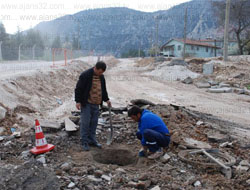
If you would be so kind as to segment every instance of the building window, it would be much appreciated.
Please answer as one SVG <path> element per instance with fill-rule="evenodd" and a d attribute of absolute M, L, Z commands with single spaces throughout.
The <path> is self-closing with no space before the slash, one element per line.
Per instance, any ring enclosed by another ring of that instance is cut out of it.
<path fill-rule="evenodd" d="M 199 46 L 197 46 L 197 51 L 199 51 Z"/>
<path fill-rule="evenodd" d="M 208 52 L 208 47 L 206 47 L 206 52 Z"/>
<path fill-rule="evenodd" d="M 194 46 L 192 44 L 191 46 L 191 50 L 194 50 Z"/>
<path fill-rule="evenodd" d="M 180 52 L 181 49 L 181 45 L 178 45 L 178 49 Z"/>
<path fill-rule="evenodd" d="M 211 48 L 211 53 L 213 53 L 213 48 Z"/>

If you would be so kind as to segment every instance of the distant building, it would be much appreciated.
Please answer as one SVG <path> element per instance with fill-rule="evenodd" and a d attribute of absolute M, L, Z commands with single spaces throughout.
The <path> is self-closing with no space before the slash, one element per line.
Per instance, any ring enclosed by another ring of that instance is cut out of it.
<path fill-rule="evenodd" d="M 220 48 L 221 47 L 215 46 L 213 44 L 201 42 L 202 41 L 186 39 L 186 48 L 185 53 L 187 57 L 215 57 L 215 56 Z M 183 56 L 184 44 L 184 39 L 172 39 L 167 42 L 161 47 L 161 52 L 160 54 L 165 56 L 172 57 L 181 57 Z"/>

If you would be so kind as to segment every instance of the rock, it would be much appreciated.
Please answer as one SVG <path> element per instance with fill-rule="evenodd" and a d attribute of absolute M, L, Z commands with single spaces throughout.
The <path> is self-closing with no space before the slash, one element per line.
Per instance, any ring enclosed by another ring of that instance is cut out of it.
<path fill-rule="evenodd" d="M 209 75 L 213 74 L 213 67 L 214 67 L 213 63 L 205 63 L 207 64 L 203 64 L 203 74 L 205 75 Z"/>
<path fill-rule="evenodd" d="M 126 173 L 126 171 L 122 168 L 117 168 L 115 171 L 119 173 Z"/>
<path fill-rule="evenodd" d="M 210 142 L 220 143 L 224 142 L 228 140 L 228 136 L 224 135 L 220 133 L 210 133 L 212 134 L 208 134 L 207 137 Z"/>
<path fill-rule="evenodd" d="M 225 142 L 223 143 L 218 146 L 222 148 L 227 147 L 232 147 L 233 143 L 234 142 L 228 143 L 230 142 Z"/>
<path fill-rule="evenodd" d="M 19 132 L 15 131 L 12 135 L 16 138 L 20 138 L 21 136 L 21 132 Z"/>
<path fill-rule="evenodd" d="M 208 89 L 208 92 L 213 93 L 231 93 L 232 92 L 232 88 L 229 88 L 225 87 L 223 88 L 211 89 L 213 88 Z"/>
<path fill-rule="evenodd" d="M 147 188 L 147 184 L 144 182 L 140 182 L 136 184 L 136 188 L 139 189 L 146 189 Z"/>
<path fill-rule="evenodd" d="M 199 126 L 203 124 L 205 123 L 203 121 L 199 121 L 195 124 L 198 126 Z"/>
<path fill-rule="evenodd" d="M 244 77 L 246 75 L 243 73 L 241 73 L 236 75 L 232 78 L 239 78 L 239 79 Z"/>
<path fill-rule="evenodd" d="M 182 150 L 186 150 L 188 148 L 186 146 L 182 145 L 178 145 L 178 148 Z"/>
<path fill-rule="evenodd" d="M 250 180 L 249 178 L 246 182 L 249 186 L 250 184 Z"/>
<path fill-rule="evenodd" d="M 4 119 L 6 115 L 7 110 L 1 106 L 0 107 L 0 120 Z"/>
<path fill-rule="evenodd" d="M 184 66 L 188 66 L 188 64 L 182 59 L 177 59 L 179 58 L 175 59 L 177 58 L 171 60 L 171 62 L 166 66 L 173 66 L 177 65 Z"/>
<path fill-rule="evenodd" d="M 69 171 L 71 168 L 71 164 L 70 164 L 66 162 L 67 163 L 62 164 L 60 168 L 64 171 Z"/>
<path fill-rule="evenodd" d="M 248 161 L 249 160 L 243 160 L 238 164 L 242 166 L 246 166 L 250 167 L 250 165 Z"/>
<path fill-rule="evenodd" d="M 147 173 L 143 173 L 139 178 L 139 180 L 144 181 L 148 180 L 148 174 Z"/>
<path fill-rule="evenodd" d="M 111 181 L 111 177 L 106 175 L 102 175 L 101 178 L 107 181 Z"/>
<path fill-rule="evenodd" d="M 222 83 L 220 83 L 219 86 L 219 88 L 230 87 L 230 84 Z"/>
<path fill-rule="evenodd" d="M 40 124 L 44 132 L 55 132 L 60 131 L 62 127 L 61 126 L 58 122 L 44 120 L 40 120 Z"/>
<path fill-rule="evenodd" d="M 212 86 L 220 85 L 219 84 L 219 82 L 211 80 L 209 80 L 208 83 Z"/>
<path fill-rule="evenodd" d="M 185 78 L 187 79 L 182 80 L 182 83 L 187 84 L 192 84 L 193 83 L 193 79 L 190 77 Z"/>
<path fill-rule="evenodd" d="M 21 159 L 26 160 L 31 156 L 30 150 L 25 150 L 27 151 L 23 151 L 21 154 Z"/>
<path fill-rule="evenodd" d="M 137 185 L 138 184 L 132 181 L 129 181 L 128 183 L 128 187 L 136 188 Z"/>
<path fill-rule="evenodd" d="M 195 83 L 195 86 L 198 88 L 210 88 L 211 86 L 209 83 L 205 82 L 197 82 L 199 83 Z"/>
<path fill-rule="evenodd" d="M 5 146 L 10 146 L 12 142 L 11 141 L 7 141 L 4 145 Z"/>
<path fill-rule="evenodd" d="M 103 171 L 99 170 L 97 170 L 94 172 L 94 176 L 98 178 L 99 178 L 103 175 Z"/>
<path fill-rule="evenodd" d="M 250 95 L 250 90 L 244 89 L 244 94 L 246 95 Z"/>
<path fill-rule="evenodd" d="M 162 156 L 161 160 L 163 163 L 167 163 L 170 159 L 171 158 L 166 152 L 163 157 Z"/>
<path fill-rule="evenodd" d="M 159 186 L 156 186 L 150 189 L 151 190 L 161 190 Z"/>
<path fill-rule="evenodd" d="M 233 91 L 234 93 L 241 94 L 245 94 L 245 90 L 244 89 L 234 88 Z"/>
<path fill-rule="evenodd" d="M 74 188 L 75 187 L 75 183 L 71 182 L 70 182 L 68 186 L 68 188 Z"/>
<path fill-rule="evenodd" d="M 247 172 L 249 168 L 248 166 L 242 166 L 240 165 L 236 167 L 236 171 L 242 173 Z"/>
<path fill-rule="evenodd" d="M 0 137 L 0 141 L 1 143 L 4 139 L 4 137 Z"/>
<path fill-rule="evenodd" d="M 101 182 L 103 180 L 100 178 L 96 178 L 96 177 L 92 175 L 88 175 L 87 178 L 92 181 L 95 182 Z"/>
<path fill-rule="evenodd" d="M 185 138 L 184 141 L 186 143 L 185 146 L 189 148 L 202 149 L 202 148 L 206 149 L 210 149 L 212 148 L 211 145 L 208 144 L 208 143 L 200 141 L 194 140 L 196 139 L 189 138 Z"/>
<path fill-rule="evenodd" d="M 46 164 L 46 160 L 45 155 L 42 155 L 40 156 L 36 159 L 37 161 L 43 163 L 41 164 Z"/>
<path fill-rule="evenodd" d="M 0 135 L 2 135 L 4 133 L 5 129 L 4 127 L 0 127 Z"/>
<path fill-rule="evenodd" d="M 72 122 L 69 118 L 65 118 L 65 130 L 69 132 L 76 131 L 77 131 L 77 127 L 76 127 L 75 123 Z"/>
<path fill-rule="evenodd" d="M 196 181 L 194 184 L 195 187 L 201 186 L 201 182 L 200 181 Z"/>

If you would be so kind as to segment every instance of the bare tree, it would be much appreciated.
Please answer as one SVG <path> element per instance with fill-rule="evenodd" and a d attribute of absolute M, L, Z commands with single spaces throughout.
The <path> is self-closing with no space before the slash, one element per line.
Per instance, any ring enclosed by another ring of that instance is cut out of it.
<path fill-rule="evenodd" d="M 244 53 L 244 49 L 246 46 L 250 41 L 250 40 L 247 35 L 250 29 L 250 0 L 231 0 L 230 15 L 230 26 L 231 30 L 235 33 L 237 40 L 239 49 L 239 53 L 242 55 Z M 223 24 L 225 20 L 225 11 L 221 11 L 225 9 L 226 5 L 226 1 L 214 1 L 213 4 L 215 8 L 214 10 L 216 15 L 220 18 L 219 19 L 220 24 Z"/>

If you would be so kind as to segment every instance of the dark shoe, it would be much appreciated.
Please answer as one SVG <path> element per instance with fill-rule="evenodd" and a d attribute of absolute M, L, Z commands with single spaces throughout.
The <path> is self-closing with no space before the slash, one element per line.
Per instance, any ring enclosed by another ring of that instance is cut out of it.
<path fill-rule="evenodd" d="M 84 143 L 83 146 L 83 150 L 85 151 L 89 151 L 90 149 L 88 143 Z"/>
<path fill-rule="evenodd" d="M 90 143 L 90 147 L 91 146 L 99 148 L 102 148 L 102 145 L 98 143 Z"/>

